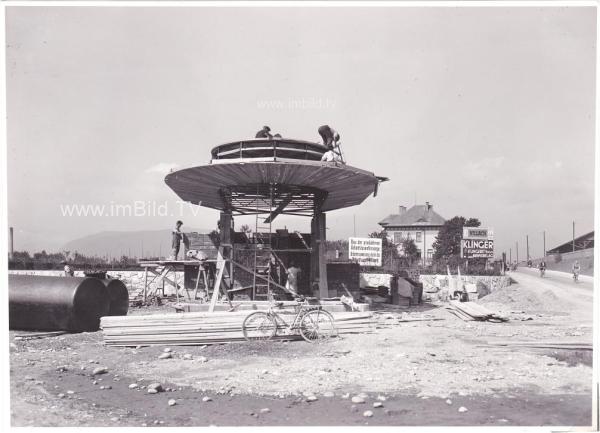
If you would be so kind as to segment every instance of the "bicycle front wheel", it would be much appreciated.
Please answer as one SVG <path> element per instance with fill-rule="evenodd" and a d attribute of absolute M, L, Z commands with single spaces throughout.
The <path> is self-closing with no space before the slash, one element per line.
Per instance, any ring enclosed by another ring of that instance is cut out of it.
<path fill-rule="evenodd" d="M 269 340 L 276 334 L 277 326 L 275 321 L 272 316 L 264 312 L 255 312 L 246 317 L 242 325 L 242 329 L 245 340 L 252 341 L 262 340 L 264 341 Z"/>
<path fill-rule="evenodd" d="M 329 312 L 319 309 L 317 310 L 312 310 L 304 314 L 300 322 L 300 334 L 307 342 L 323 342 L 327 341 L 336 334 L 333 316 Z"/>

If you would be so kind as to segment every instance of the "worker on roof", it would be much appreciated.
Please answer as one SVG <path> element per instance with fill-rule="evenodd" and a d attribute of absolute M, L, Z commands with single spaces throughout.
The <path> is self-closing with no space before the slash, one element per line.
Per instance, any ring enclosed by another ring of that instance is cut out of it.
<path fill-rule="evenodd" d="M 273 136 L 270 132 L 271 130 L 269 126 L 263 126 L 263 128 L 259 131 L 256 133 L 255 138 L 266 138 L 271 139 L 274 137 Z"/>
<path fill-rule="evenodd" d="M 338 162 L 345 163 L 342 158 L 339 149 L 334 148 L 331 144 L 327 150 L 322 156 L 321 161 L 328 162 Z"/>
<path fill-rule="evenodd" d="M 335 142 L 336 145 L 340 139 L 340 134 L 328 125 L 323 125 L 318 128 L 318 134 L 322 137 L 323 141 L 323 145 L 326 147 L 333 146 Z"/>
<path fill-rule="evenodd" d="M 330 162 L 338 162 L 345 163 L 340 147 L 340 137 L 339 133 L 327 125 L 323 125 L 317 130 L 323 139 L 323 145 L 327 147 L 327 151 L 322 155 L 321 161 Z"/>

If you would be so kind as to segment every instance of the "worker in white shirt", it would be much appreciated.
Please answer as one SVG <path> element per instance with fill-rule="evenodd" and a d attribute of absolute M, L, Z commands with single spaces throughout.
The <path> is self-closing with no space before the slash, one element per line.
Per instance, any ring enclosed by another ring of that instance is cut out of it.
<path fill-rule="evenodd" d="M 328 162 L 335 162 L 336 160 L 336 155 L 333 150 L 333 146 L 329 145 L 328 149 L 322 156 L 321 161 Z"/>

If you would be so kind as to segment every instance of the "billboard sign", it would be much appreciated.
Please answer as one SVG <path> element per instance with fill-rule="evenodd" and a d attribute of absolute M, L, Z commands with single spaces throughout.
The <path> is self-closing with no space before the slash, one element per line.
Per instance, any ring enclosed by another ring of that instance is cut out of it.
<path fill-rule="evenodd" d="M 494 258 L 494 236 L 493 229 L 476 227 L 463 227 L 463 238 L 461 241 L 461 257 L 468 259 L 475 258 Z"/>
<path fill-rule="evenodd" d="M 463 227 L 463 234 L 462 239 L 479 239 L 494 240 L 494 233 L 493 229 L 476 227 Z"/>
<path fill-rule="evenodd" d="M 382 239 L 376 238 L 363 238 L 349 237 L 349 259 L 357 262 L 361 266 L 382 266 Z"/>

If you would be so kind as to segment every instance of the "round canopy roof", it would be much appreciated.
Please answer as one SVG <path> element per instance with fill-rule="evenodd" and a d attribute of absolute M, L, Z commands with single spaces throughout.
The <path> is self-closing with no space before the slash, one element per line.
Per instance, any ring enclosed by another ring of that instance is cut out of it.
<path fill-rule="evenodd" d="M 225 198 L 227 191 L 248 188 L 257 185 L 277 185 L 291 188 L 298 192 L 314 193 L 316 191 L 326 192 L 322 208 L 323 212 L 357 205 L 363 202 L 370 194 L 374 193 L 381 178 L 378 178 L 372 173 L 345 164 L 306 160 L 263 158 L 268 160 L 260 161 L 256 158 L 232 160 L 215 160 L 210 164 L 178 170 L 167 175 L 164 181 L 182 200 L 217 210 L 224 210 L 229 207 Z"/>

